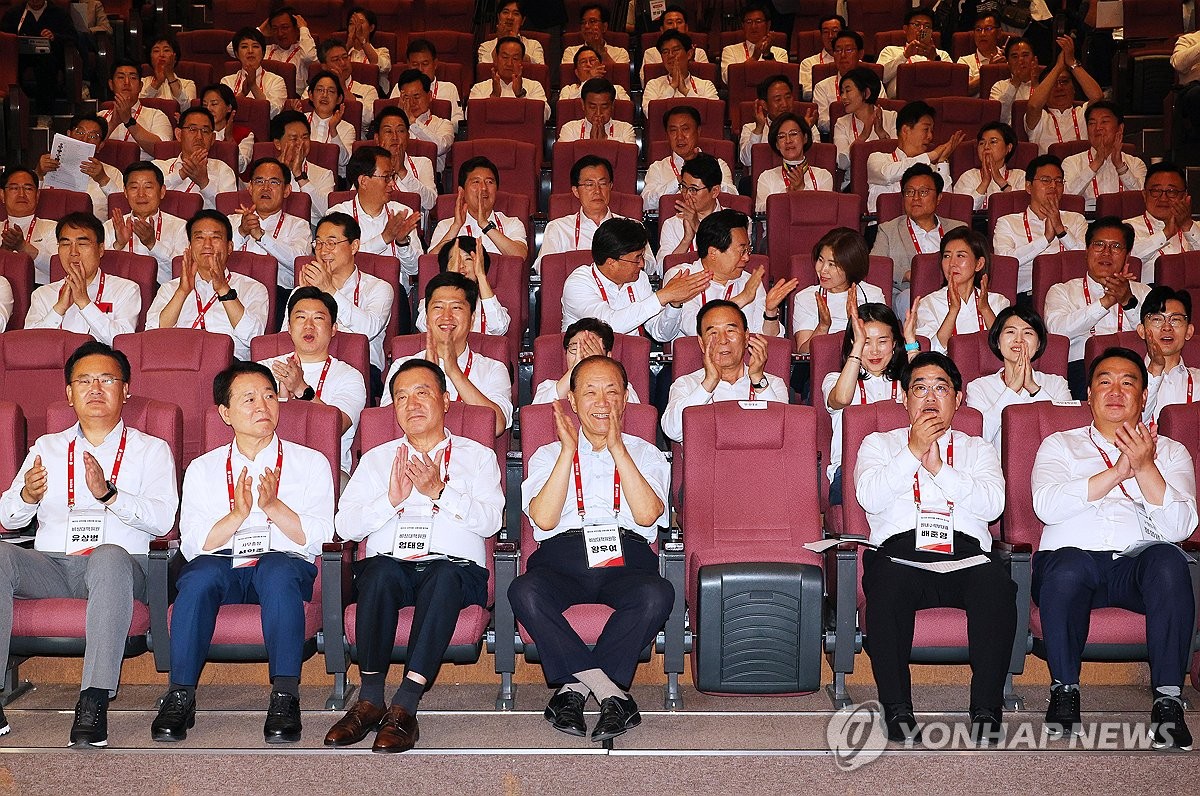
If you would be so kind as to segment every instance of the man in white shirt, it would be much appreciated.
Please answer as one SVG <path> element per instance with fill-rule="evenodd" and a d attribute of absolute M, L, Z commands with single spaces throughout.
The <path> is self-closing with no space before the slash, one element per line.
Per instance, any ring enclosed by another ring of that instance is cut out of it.
<path fill-rule="evenodd" d="M 1097 218 L 1087 229 L 1085 240 L 1088 272 L 1085 276 L 1050 286 L 1045 299 L 1044 312 L 1047 331 L 1070 338 L 1068 378 L 1073 396 L 1080 400 L 1085 397 L 1087 384 L 1083 358 L 1086 341 L 1092 335 L 1135 330 L 1140 320 L 1139 306 L 1149 292 L 1149 286 L 1141 283 L 1129 269 L 1127 258 L 1134 241 L 1133 229 L 1116 216 Z"/>
<path fill-rule="evenodd" d="M 787 403 L 789 399 L 787 384 L 776 375 L 764 373 L 767 357 L 767 338 L 748 332 L 746 314 L 734 301 L 722 299 L 715 299 L 704 304 L 696 318 L 697 343 L 703 353 L 703 368 L 692 373 L 678 375 L 671 384 L 669 399 L 661 421 L 664 435 L 676 442 L 683 442 L 683 416 L 686 408 L 721 401 L 770 401 Z"/>
<path fill-rule="evenodd" d="M 562 86 L 558 95 L 558 100 L 576 98 L 580 96 L 581 88 L 583 84 L 594 78 L 608 78 L 608 68 L 609 62 L 604 61 L 601 53 L 589 46 L 585 45 L 577 49 L 573 57 L 574 69 L 577 83 Z M 615 88 L 617 99 L 629 101 L 630 97 L 624 86 L 617 84 Z"/>
<path fill-rule="evenodd" d="M 337 77 L 343 89 L 345 99 L 354 100 L 361 104 L 361 127 L 355 132 L 360 138 L 369 129 L 373 118 L 375 100 L 379 99 L 378 89 L 374 86 L 355 81 L 353 77 L 352 58 L 343 40 L 334 38 L 323 41 L 319 49 L 321 70 L 328 71 Z M 308 90 L 307 84 L 300 96 L 307 96 Z"/>
<path fill-rule="evenodd" d="M 683 304 L 681 321 L 676 339 L 701 333 L 698 319 L 703 307 L 717 299 L 723 299 L 736 305 L 749 320 L 747 331 L 771 337 L 782 336 L 783 327 L 779 320 L 780 306 L 799 281 L 794 279 L 781 280 L 768 292 L 764 284 L 765 268 L 761 266 L 752 271 L 746 268 L 750 258 L 749 217 L 739 211 L 730 209 L 718 209 L 699 223 L 695 239 L 697 258 L 694 262 L 676 265 L 667 271 L 663 278 L 668 284 L 675 276 L 706 272 L 711 276 L 710 286 Z"/>
<path fill-rule="evenodd" d="M 660 31 L 677 30 L 682 33 L 689 33 L 689 29 L 684 6 L 672 4 L 667 6 L 659 20 Z M 645 65 L 662 62 L 662 56 L 657 47 L 650 47 L 642 52 L 642 61 L 639 71 L 639 78 L 645 85 Z M 693 49 L 692 56 L 695 63 L 709 63 L 708 54 L 703 48 Z"/>
<path fill-rule="evenodd" d="M 1005 58 L 1009 68 L 1010 76 L 993 84 L 990 90 L 990 99 L 1001 102 L 1001 121 L 1012 125 L 1012 105 L 1017 100 L 1029 100 L 1037 67 L 1037 59 L 1028 41 L 1016 35 L 1008 39 L 1004 49 Z"/>
<path fill-rule="evenodd" d="M 571 251 L 590 250 L 592 239 L 598 227 L 608 219 L 617 217 L 610 208 L 613 178 L 613 166 L 607 159 L 596 155 L 584 155 L 572 165 L 571 176 L 572 194 L 579 200 L 580 210 L 573 214 L 550 220 L 545 229 L 541 247 L 533 266 L 534 273 L 540 273 L 541 260 L 548 255 Z"/>
<path fill-rule="evenodd" d="M 833 43 L 833 61 L 837 69 L 836 73 L 817 82 L 811 89 L 811 99 L 817 105 L 818 125 L 821 131 L 827 138 L 831 135 L 832 127 L 830 108 L 833 103 L 841 101 L 841 90 L 842 80 L 848 72 L 859 67 L 862 63 L 865 45 L 861 33 L 848 29 L 843 29 Z M 886 93 L 880 86 L 880 98 L 886 98 Z"/>
<path fill-rule="evenodd" d="M 405 132 L 419 139 L 433 143 L 437 148 L 437 172 L 444 170 L 446 157 L 455 139 L 455 127 L 450 121 L 432 115 L 431 104 L 434 97 L 431 90 L 432 82 L 428 76 L 416 69 L 407 69 L 399 75 L 393 95 L 400 100 L 399 109 L 403 110 L 406 123 Z M 396 168 L 396 172 L 406 174 L 403 181 L 398 180 L 397 187 L 401 190 L 415 190 L 411 183 L 418 179 L 422 186 L 432 191 L 434 197 L 429 206 L 436 200 L 436 182 L 432 167 L 427 175 L 419 173 L 421 159 L 428 163 L 428 158 L 417 159 L 418 173 L 415 179 L 409 171 L 407 162 L 404 169 Z M 396 156 L 395 148 L 382 142 L 383 127 L 380 121 L 375 127 L 376 142 L 388 149 Z M 422 195 L 424 203 L 425 193 L 421 190 Z"/>
<path fill-rule="evenodd" d="M 645 334 L 661 342 L 673 340 L 679 333 L 684 303 L 702 293 L 711 284 L 712 274 L 704 269 L 692 274 L 681 274 L 665 282 L 657 292 L 653 290 L 644 269 L 647 240 L 644 226 L 641 222 L 622 218 L 612 218 L 602 223 L 594 235 L 591 248 L 594 263 L 576 268 L 566 279 L 563 288 L 562 330 L 581 318 L 590 317 L 605 321 L 619 334 Z"/>
<path fill-rule="evenodd" d="M 414 38 L 409 41 L 406 52 L 408 66 L 425 74 L 431 81 L 431 92 L 434 99 L 446 100 L 450 105 L 451 112 L 450 121 L 456 128 L 464 119 L 462 103 L 458 88 L 453 82 L 438 80 L 437 75 L 438 59 L 436 46 L 426 38 Z M 394 85 L 391 96 L 396 97 L 399 89 Z"/>
<path fill-rule="evenodd" d="M 361 227 L 352 216 L 341 212 L 330 212 L 318 225 L 313 247 L 316 257 L 297 274 L 297 287 L 313 286 L 332 296 L 338 305 L 337 325 L 338 331 L 362 334 L 369 340 L 371 364 L 371 387 L 382 389 L 381 373 L 385 360 L 384 340 L 396 297 L 395 290 L 389 282 L 358 270 L 354 261 L 361 244 Z"/>
<path fill-rule="evenodd" d="M 1191 200 L 1183 170 L 1170 161 L 1158 161 L 1147 168 L 1142 192 L 1145 205 L 1145 213 L 1125 220 L 1135 231 L 1135 241 L 1131 254 L 1142 262 L 1141 282 L 1155 283 L 1156 262 L 1160 255 L 1200 250 L 1200 230 L 1193 221 Z"/>
<path fill-rule="evenodd" d="M 951 430 L 952 419 L 963 399 L 961 375 L 952 360 L 937 352 L 923 352 L 913 358 L 900 377 L 910 426 L 869 434 L 862 442 L 854 472 L 855 494 L 867 515 L 871 544 L 879 547 L 863 553 L 862 587 L 865 598 L 864 626 L 871 629 L 867 646 L 890 740 L 910 745 L 920 741 L 920 730 L 913 713 L 909 667 L 916 611 L 931 607 L 955 607 L 967 611 L 967 633 L 972 671 L 970 704 L 971 738 L 979 745 L 996 744 L 1002 737 L 1003 692 L 1016 629 L 1016 587 L 1003 564 L 984 557 L 993 547 L 988 524 L 1000 515 L 1004 506 L 1004 477 L 995 448 L 983 439 Z M 921 564 L 976 559 L 980 561 L 957 571 L 940 573 L 920 568 Z"/>
<path fill-rule="evenodd" d="M 636 144 L 635 132 L 633 126 L 627 122 L 613 119 L 613 108 L 616 98 L 616 87 L 605 78 L 594 78 L 583 84 L 581 88 L 580 101 L 583 108 L 584 119 L 563 122 L 559 130 L 558 141 L 592 140 L 613 140 L 621 143 Z"/>
<path fill-rule="evenodd" d="M 929 61 L 953 62 L 948 53 L 936 47 L 933 34 L 934 28 L 932 13 L 928 7 L 915 7 L 909 9 L 904 16 L 903 31 L 907 40 L 903 46 L 897 45 L 886 46 L 880 51 L 877 62 L 883 66 L 883 82 L 890 97 L 896 95 L 896 77 L 899 65 Z"/>
<path fill-rule="evenodd" d="M 123 425 L 120 412 L 129 394 L 130 365 L 125 355 L 100 342 L 88 341 L 66 360 L 66 396 L 79 421 L 68 430 L 43 436 L 34 443 L 8 490 L 0 498 L 0 525 L 15 532 L 37 518 L 34 549 L 0 543 L 0 658 L 8 660 L 13 618 L 13 598 L 87 598 L 83 677 L 69 742 L 75 747 L 107 746 L 107 705 L 116 693 L 135 600 L 146 602 L 147 549 L 151 538 L 163 536 L 173 528 L 178 502 L 176 469 L 168 443 Z M 92 519 L 102 519 L 102 531 L 96 540 L 73 541 L 71 531 L 82 528 Z M 0 708 L 0 735 L 11 729 Z"/>
<path fill-rule="evenodd" d="M 88 175 L 87 192 L 93 202 L 93 213 L 100 219 L 108 216 L 108 195 L 121 189 L 121 171 L 93 156 L 81 161 L 79 171 Z M 94 145 L 97 155 L 107 139 L 109 123 L 94 113 L 80 113 L 72 117 L 66 135 L 73 139 Z M 50 152 L 40 156 L 35 170 L 40 180 L 44 180 L 49 173 L 58 169 L 61 163 Z"/>
<path fill-rule="evenodd" d="M 583 318 L 570 325 L 563 333 L 563 346 L 565 354 L 565 370 L 559 378 L 542 380 L 535 388 L 531 404 L 544 404 L 559 400 L 567 400 L 571 391 L 570 384 L 573 373 L 581 362 L 593 356 L 611 357 L 616 340 L 613 330 L 606 322 L 593 318 Z M 637 403 L 641 400 L 632 384 L 626 388 L 628 403 Z"/>
<path fill-rule="evenodd" d="M 511 315 L 496 296 L 487 274 L 490 267 L 490 256 L 487 251 L 478 245 L 478 240 L 468 236 L 460 236 L 449 246 L 444 247 L 437 253 L 439 273 L 446 272 L 458 273 L 475 283 L 480 293 L 470 332 L 502 336 L 508 332 L 512 321 Z M 424 332 L 428 330 L 425 302 L 419 302 L 418 313 L 413 325 L 417 330 Z"/>
<path fill-rule="evenodd" d="M 1143 415 L 1143 423 L 1157 422 L 1163 409 L 1169 405 L 1192 403 L 1196 396 L 1196 389 L 1200 382 L 1200 369 L 1190 368 L 1183 362 L 1182 351 L 1195 332 L 1191 321 L 1192 301 L 1190 292 L 1159 285 L 1150 291 L 1141 305 L 1141 321 L 1137 328 L 1138 335 L 1145 341 L 1148 376 L 1146 408 Z"/>
<path fill-rule="evenodd" d="M 1124 135 L 1124 116 L 1118 106 L 1106 99 L 1090 103 L 1084 113 L 1089 143 L 1089 150 L 1064 158 L 1063 166 L 1067 192 L 1085 197 L 1085 210 L 1094 213 L 1098 194 L 1142 190 L 1147 167 L 1140 158 L 1127 156 L 1122 151 Z"/>
<path fill-rule="evenodd" d="M 936 112 L 930 105 L 922 100 L 915 100 L 906 104 L 897 114 L 898 148 L 893 152 L 872 152 L 867 159 L 868 196 L 867 200 L 868 212 L 875 212 L 879 194 L 898 192 L 902 175 L 915 163 L 925 163 L 934 169 L 942 178 L 944 184 L 951 184 L 949 160 L 953 152 L 965 137 L 963 130 L 956 130 L 947 141 L 932 148 Z"/>
<path fill-rule="evenodd" d="M 609 29 L 610 11 L 603 3 L 589 3 L 580 7 L 580 33 L 583 39 L 583 44 L 566 47 L 563 52 L 562 63 L 571 63 L 577 50 L 583 46 L 588 46 L 597 51 L 603 53 L 606 59 L 616 64 L 630 64 L 630 55 L 625 49 L 606 43 L 605 36 Z"/>
<path fill-rule="evenodd" d="M 260 158 L 251 164 L 249 171 L 249 189 L 251 202 L 250 206 L 239 206 L 237 212 L 229 217 L 234 230 L 233 249 L 272 257 L 277 263 L 277 286 L 279 292 L 291 290 L 295 285 L 294 270 L 295 259 L 306 254 L 310 247 L 310 230 L 307 220 L 287 214 L 283 209 L 284 201 L 291 193 L 291 172 L 285 165 L 275 158 Z"/>
<path fill-rule="evenodd" d="M 141 157 L 147 160 L 152 158 L 155 144 L 172 139 L 172 126 L 170 120 L 160 110 L 142 105 L 139 97 L 141 85 L 140 66 L 137 62 L 123 58 L 114 64 L 108 84 L 113 94 L 113 108 L 100 111 L 98 115 L 108 124 L 108 137 L 115 140 L 136 142 L 142 150 Z"/>
<path fill-rule="evenodd" d="M 1103 91 L 1097 82 L 1075 57 L 1074 39 L 1063 36 L 1056 40 L 1060 50 L 1055 64 L 1042 69 L 1037 84 L 1031 89 L 1023 122 L 1029 140 L 1038 144 L 1040 153 L 1045 154 L 1051 144 L 1085 139 L 1086 131 L 1083 110 L 1075 105 L 1076 87 L 1082 88 L 1089 103 L 1103 99 Z"/>
<path fill-rule="evenodd" d="M 29 256 L 34 261 L 34 277 L 37 284 L 49 283 L 49 266 L 51 257 L 57 252 L 56 222 L 52 219 L 40 219 L 36 216 L 39 192 L 39 181 L 35 172 L 25 167 L 18 166 L 5 169 L 0 179 L 0 183 L 6 215 L 0 235 L 0 247 Z"/>
<path fill-rule="evenodd" d="M 696 77 L 689 72 L 694 49 L 690 36 L 676 30 L 667 30 L 660 35 L 657 44 L 666 73 L 647 81 L 644 87 L 642 101 L 643 114 L 649 114 L 651 101 L 680 97 L 719 100 L 715 85 L 709 80 Z"/>
<path fill-rule="evenodd" d="M 1176 94 L 1175 107 L 1185 115 L 1194 130 L 1200 127 L 1200 32 L 1185 32 L 1176 39 L 1170 61 L 1172 67 L 1176 73 L 1176 81 L 1181 87 Z"/>
<path fill-rule="evenodd" d="M 520 31 L 525 22 L 526 16 L 521 0 L 508 0 L 499 4 L 496 13 L 495 29 L 496 37 L 480 44 L 477 51 L 477 62 L 482 63 L 493 63 L 498 40 L 505 37 L 518 37 L 526 48 L 526 60 L 535 64 L 545 64 L 545 57 L 541 43 L 535 39 L 523 36 Z"/>
<path fill-rule="evenodd" d="M 305 114 L 292 110 L 285 110 L 271 120 L 271 135 L 279 161 L 288 167 L 291 175 L 290 189 L 308 194 L 311 200 L 310 224 L 314 226 L 327 211 L 329 194 L 335 189 L 335 176 L 333 171 L 308 160 L 311 141 L 311 126 Z"/>
<path fill-rule="evenodd" d="M 846 19 L 837 14 L 823 16 L 818 22 L 818 29 L 820 34 L 821 48 L 818 53 L 807 57 L 800 61 L 799 79 L 804 100 L 812 99 L 814 84 L 812 74 L 813 66 L 836 62 L 835 46 L 837 38 L 847 29 Z"/>
<path fill-rule="evenodd" d="M 182 112 L 175 137 L 180 143 L 180 155 L 174 158 L 153 161 L 163 174 L 165 189 L 189 193 L 198 193 L 203 197 L 204 207 L 215 210 L 217 194 L 238 191 L 237 176 L 231 167 L 222 160 L 210 157 L 210 151 L 215 139 L 215 124 L 211 114 L 205 107 L 192 107 Z"/>
<path fill-rule="evenodd" d="M 787 63 L 790 58 L 786 49 L 771 45 L 771 16 L 765 4 L 758 2 L 749 2 L 743 8 L 741 21 L 745 41 L 724 47 L 720 55 L 721 78 L 723 82 L 728 83 L 728 69 L 731 64 L 737 63 L 775 60 L 780 63 Z"/>
<path fill-rule="evenodd" d="M 394 257 L 401 262 L 401 283 L 407 291 L 417 273 L 419 257 L 423 252 L 418 229 L 420 215 L 413 209 L 389 199 L 389 184 L 396 177 L 392 169 L 394 161 L 388 150 L 375 146 L 362 146 L 357 149 L 347 165 L 347 181 L 355 190 L 355 195 L 349 200 L 330 208 L 330 213 L 342 213 L 352 216 L 360 228 L 360 251 Z"/>
<path fill-rule="evenodd" d="M 263 33 L 270 33 L 273 42 L 265 48 L 263 59 L 292 64 L 296 66 L 296 81 L 295 90 L 298 96 L 302 94 L 307 85 L 309 68 L 317 59 L 316 44 L 305 21 L 291 8 L 284 6 L 275 11 L 266 22 L 266 29 Z M 235 49 L 237 45 L 230 45 L 231 56 L 236 57 Z"/>
<path fill-rule="evenodd" d="M 647 170 L 642 191 L 644 209 L 649 212 L 658 210 L 658 200 L 663 195 L 677 191 L 683 165 L 703 152 L 699 145 L 701 118 L 699 111 L 690 105 L 682 105 L 671 108 L 664 114 L 663 123 L 671 153 L 666 157 L 652 163 Z M 718 159 L 722 175 L 721 190 L 733 194 L 737 193 L 729 165 Z"/>
<path fill-rule="evenodd" d="M 329 355 L 330 342 L 337 332 L 338 304 L 332 295 L 314 287 L 298 287 L 287 301 L 287 329 L 292 341 L 294 352 L 260 362 L 271 369 L 278 383 L 278 397 L 280 401 L 300 400 L 333 406 L 339 410 L 341 417 L 341 467 L 343 480 L 348 479 L 352 464 L 351 451 L 359 419 L 367 399 L 365 377 L 355 367 Z"/>
<path fill-rule="evenodd" d="M 239 63 L 240 68 L 233 74 L 223 77 L 220 82 L 230 87 L 236 96 L 268 101 L 270 105 L 270 114 L 273 118 L 283 109 L 288 93 L 286 82 L 280 77 L 262 67 L 266 42 L 262 32 L 255 28 L 245 27 L 238 31 L 232 39 L 234 54 Z"/>
<path fill-rule="evenodd" d="M 498 437 L 511 426 L 513 409 L 511 376 L 505 364 L 477 353 L 469 347 L 467 338 L 478 303 L 478 286 L 474 281 L 457 272 L 442 272 L 430 280 L 425 287 L 425 301 L 428 324 L 425 348 L 413 356 L 400 358 L 395 361 L 385 380 L 389 385 L 403 361 L 422 358 L 439 365 L 448 379 L 451 399 L 492 409 L 496 416 L 495 432 Z M 389 405 L 393 398 L 385 392 L 380 405 Z"/>
<path fill-rule="evenodd" d="M 104 240 L 112 251 L 125 251 L 154 257 L 158 264 L 156 280 L 159 285 L 172 279 L 173 258 L 182 255 L 188 244 L 184 220 L 160 210 L 166 193 L 161 170 L 152 162 L 137 161 L 126 168 L 123 179 L 125 196 L 130 206 L 129 216 L 115 208 L 104 223 Z"/>
<path fill-rule="evenodd" d="M 1191 535 L 1197 524 L 1196 489 L 1192 458 L 1186 447 L 1140 422 L 1147 402 L 1147 371 L 1139 355 L 1125 348 L 1109 348 L 1093 362 L 1088 378 L 1088 399 L 1093 421 L 1088 427 L 1055 433 L 1041 443 L 1032 472 L 1033 508 L 1045 526 L 1033 562 L 1032 596 L 1040 611 L 1042 632 L 1052 684 L 1045 724 L 1054 737 L 1081 733 L 1079 674 L 1092 609 L 1113 606 L 1143 614 L 1153 700 L 1150 731 L 1154 747 L 1190 749 L 1193 740 L 1184 720 L 1181 690 L 1187 671 L 1196 619 L 1188 556 L 1174 546 Z"/>
<path fill-rule="evenodd" d="M 997 219 L 993 235 L 993 249 L 1018 259 L 1018 294 L 1031 295 L 1033 287 L 1033 263 L 1036 256 L 1071 250 L 1083 250 L 1086 245 L 1087 222 L 1082 214 L 1061 210 L 1060 206 L 1065 184 L 1061 162 L 1056 156 L 1046 154 L 1036 157 L 1028 164 L 1025 174 L 1025 187 L 1030 197 L 1028 208 L 1021 213 L 1008 214 Z"/>
<path fill-rule="evenodd" d="M 483 155 L 468 159 L 459 165 L 454 217 L 440 220 L 430 237 L 431 243 L 428 253 L 436 253 L 460 235 L 481 238 L 486 249 L 491 253 L 527 257 L 529 252 L 526 228 L 520 219 L 508 216 L 495 210 L 496 194 L 500 186 L 499 169 Z"/>
<path fill-rule="evenodd" d="M 248 360 L 250 339 L 264 332 L 268 313 L 268 287 L 248 277 L 227 271 L 226 262 L 232 251 L 233 230 L 229 218 L 213 210 L 200 210 L 186 225 L 190 246 L 184 250 L 180 276 L 161 285 L 147 315 L 146 329 L 167 328 L 195 328 L 230 336 L 234 344 L 234 357 Z"/>
<path fill-rule="evenodd" d="M 956 63 L 967 65 L 970 70 L 969 92 L 973 96 L 977 96 L 979 92 L 981 67 L 985 64 L 1006 63 L 1006 54 L 998 46 L 1000 28 L 995 15 L 989 11 L 976 16 L 973 31 L 976 50 L 973 54 L 963 56 L 957 59 Z"/>
<path fill-rule="evenodd" d="M 628 380 L 621 364 L 605 356 L 593 356 L 582 361 L 572 373 L 570 403 L 579 420 L 569 418 L 558 402 L 553 403 L 558 440 L 538 449 L 527 463 L 521 501 L 540 545 L 523 573 L 512 582 L 508 594 L 515 616 L 537 643 L 546 681 L 557 688 L 543 715 L 559 731 L 581 737 L 587 734 L 582 707 L 592 694 L 600 704 L 600 714 L 591 734 L 592 741 L 606 741 L 640 724 L 638 706 L 628 693 L 642 649 L 654 638 L 669 614 L 675 596 L 671 584 L 659 575 L 658 557 L 648 544 L 656 538 L 658 526 L 667 524 L 671 470 L 662 452 L 643 439 L 621 432 Z M 571 605 L 600 602 L 614 608 L 595 647 L 589 649 L 562 615 Z M 609 548 L 595 556 L 590 551 L 598 547 Z"/>
<path fill-rule="evenodd" d="M 491 78 L 474 84 L 469 93 L 468 99 L 480 99 L 498 97 L 514 97 L 540 100 L 544 107 L 544 119 L 548 122 L 550 115 L 550 108 L 543 85 L 535 80 L 525 80 L 522 76 L 525 51 L 520 38 L 506 37 L 499 40 L 496 49 L 496 55 Z"/>
<path fill-rule="evenodd" d="M 341 747 L 356 744 L 379 727 L 371 751 L 385 753 L 408 751 L 418 740 L 417 710 L 422 695 L 432 684 L 452 637 L 461 609 L 488 604 L 488 575 L 484 540 L 496 534 L 502 523 L 505 501 L 494 451 L 474 440 L 447 432 L 443 421 L 451 402 L 444 373 L 433 362 L 413 358 L 400 367 L 389 386 L 402 436 L 365 452 L 341 500 L 335 523 L 341 539 L 363 543 L 367 554 L 354 565 L 354 586 L 357 593 L 356 635 L 362 686 L 357 703 L 327 732 L 325 745 Z M 384 694 L 397 628 L 398 611 L 415 606 L 402 683 L 387 707 Z"/>
<path fill-rule="evenodd" d="M 78 212 L 65 215 L 57 224 L 58 253 L 66 277 L 34 290 L 24 328 L 49 328 L 87 334 L 110 346 L 116 335 L 135 332 L 142 304 L 140 287 L 133 281 L 103 272 L 100 267 L 104 246 L 104 228 L 98 219 L 89 212 Z"/>
<path fill-rule="evenodd" d="M 185 472 L 180 527 L 180 552 L 187 561 L 179 575 L 170 628 L 171 666 L 169 689 L 150 728 L 154 741 L 183 741 L 196 719 L 196 687 L 205 661 L 220 607 L 225 604 L 259 604 L 272 686 L 264 729 L 264 741 L 274 744 L 299 742 L 302 730 L 298 686 L 306 637 L 304 603 L 312 598 L 317 569 L 314 562 L 324 543 L 333 537 L 334 489 L 328 460 L 314 449 L 281 440 L 276 434 L 279 412 L 276 383 L 269 369 L 255 362 L 236 362 L 214 378 L 213 393 L 222 420 L 233 429 L 234 440 L 194 459 Z"/>
<path fill-rule="evenodd" d="M 748 169 L 752 167 L 752 149 L 756 144 L 768 142 L 768 134 L 773 121 L 783 114 L 792 112 L 794 107 L 794 87 L 790 78 L 783 74 L 776 74 L 765 78 L 756 88 L 757 98 L 755 102 L 753 119 L 742 126 L 739 136 L 738 157 L 743 166 Z"/>

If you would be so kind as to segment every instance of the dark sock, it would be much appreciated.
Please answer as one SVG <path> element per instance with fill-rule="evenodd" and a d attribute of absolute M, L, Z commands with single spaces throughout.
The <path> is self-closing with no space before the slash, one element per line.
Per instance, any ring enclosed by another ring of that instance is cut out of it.
<path fill-rule="evenodd" d="M 400 705 L 411 716 L 415 716 L 417 712 L 417 707 L 425 689 L 425 685 L 405 676 L 391 703 L 394 706 Z"/>
<path fill-rule="evenodd" d="M 382 706 L 385 701 L 384 691 L 386 682 L 386 673 L 361 674 L 362 680 L 360 694 L 360 701 L 365 701 L 377 706 Z"/>
<path fill-rule="evenodd" d="M 80 693 L 81 697 L 87 696 L 98 701 L 102 704 L 107 705 L 109 698 L 109 694 L 108 689 L 103 688 L 89 687 L 91 688 L 83 689 Z"/>
<path fill-rule="evenodd" d="M 277 692 L 282 692 L 293 696 L 298 699 L 299 695 L 298 687 L 299 687 L 299 676 L 276 676 L 272 681 L 273 690 Z"/>
<path fill-rule="evenodd" d="M 196 692 L 196 685 L 184 685 L 173 682 L 170 682 L 168 692 L 178 690 L 182 690 L 186 692 L 189 699 L 195 700 Z"/>

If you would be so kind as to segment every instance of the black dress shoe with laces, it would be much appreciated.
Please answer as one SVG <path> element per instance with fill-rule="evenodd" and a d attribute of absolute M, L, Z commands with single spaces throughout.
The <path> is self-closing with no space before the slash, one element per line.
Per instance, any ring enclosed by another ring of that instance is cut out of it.
<path fill-rule="evenodd" d="M 70 746 L 76 748 L 96 747 L 101 748 L 108 746 L 107 733 L 107 699 L 94 697 L 90 695 L 81 693 L 75 708 L 74 719 L 70 733 Z"/>
<path fill-rule="evenodd" d="M 1190 731 L 1185 722 L 1182 701 L 1177 697 L 1159 697 L 1154 701 L 1151 716 L 1151 732 L 1152 744 L 1155 749 L 1175 748 L 1186 751 L 1192 748 L 1193 740 Z"/>
<path fill-rule="evenodd" d="M 302 726 L 299 700 L 297 696 L 282 691 L 274 691 L 271 695 L 267 715 L 264 726 L 264 738 L 267 743 L 294 743 L 301 740 Z"/>
<path fill-rule="evenodd" d="M 194 726 L 196 714 L 196 700 L 183 689 L 176 689 L 168 693 L 163 699 L 156 717 L 151 726 L 152 739 L 161 742 L 175 742 L 185 740 L 187 736 L 187 730 Z"/>
<path fill-rule="evenodd" d="M 884 704 L 884 716 L 888 740 L 906 745 L 913 745 L 919 743 L 921 739 L 921 732 L 913 711 L 911 704 L 906 703 Z"/>
<path fill-rule="evenodd" d="M 2 705 L 0 708 L 0 736 L 7 734 L 11 731 L 11 727 L 5 716 Z"/>
<path fill-rule="evenodd" d="M 625 698 L 613 697 L 607 697 L 600 703 L 600 715 L 590 737 L 592 741 L 604 741 L 615 737 L 640 724 L 641 718 L 637 705 L 633 698 L 630 696 Z"/>
<path fill-rule="evenodd" d="M 1044 725 L 1047 732 L 1051 737 L 1060 738 L 1073 734 L 1080 734 L 1082 727 L 1080 707 L 1080 690 L 1076 687 L 1059 686 L 1051 689 L 1049 704 L 1044 721 Z"/>
<path fill-rule="evenodd" d="M 570 690 L 554 694 L 549 701 L 543 715 L 557 731 L 583 738 L 587 732 L 583 711 L 586 700 L 585 695 Z"/>
<path fill-rule="evenodd" d="M 981 748 L 998 747 L 1003 740 L 1003 733 L 1002 712 L 1000 708 L 975 708 L 970 711 L 971 723 L 971 739 L 976 746 Z"/>

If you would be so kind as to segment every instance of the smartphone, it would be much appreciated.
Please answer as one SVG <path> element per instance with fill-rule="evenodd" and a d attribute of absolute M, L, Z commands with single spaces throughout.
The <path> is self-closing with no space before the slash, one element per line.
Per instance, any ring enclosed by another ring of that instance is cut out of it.
<path fill-rule="evenodd" d="M 1054 16 L 1054 37 L 1060 37 L 1065 36 L 1067 32 L 1067 15 L 1065 14 L 1061 13 Z"/>
<path fill-rule="evenodd" d="M 918 32 L 918 40 L 923 43 L 926 43 L 930 41 L 932 34 L 932 32 L 926 29 L 923 29 Z"/>

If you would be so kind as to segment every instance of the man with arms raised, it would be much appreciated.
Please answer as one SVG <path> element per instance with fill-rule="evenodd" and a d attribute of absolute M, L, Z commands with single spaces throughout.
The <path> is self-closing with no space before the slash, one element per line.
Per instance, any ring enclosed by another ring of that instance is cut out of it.
<path fill-rule="evenodd" d="M 526 228 L 521 220 L 501 213 L 495 209 L 500 182 L 499 170 L 487 157 L 477 156 L 464 161 L 459 167 L 454 217 L 440 220 L 432 233 L 429 253 L 435 253 L 461 235 L 481 238 L 485 249 L 492 253 L 526 257 L 528 253 Z"/>
<path fill-rule="evenodd" d="M 355 188 L 355 194 L 351 199 L 330 208 L 330 212 L 350 215 L 360 226 L 360 251 L 394 257 L 400 261 L 402 283 L 407 287 L 417 274 L 419 257 L 423 252 L 418 227 L 420 216 L 412 209 L 389 198 L 389 183 L 394 175 L 392 168 L 394 161 L 387 149 L 376 146 L 362 146 L 355 151 L 347 165 L 347 182 Z"/>
<path fill-rule="evenodd" d="M 230 216 L 230 222 L 234 230 L 233 247 L 238 250 L 271 257 L 277 264 L 277 291 L 290 291 L 294 286 L 294 261 L 308 251 L 310 231 L 307 220 L 283 212 L 284 201 L 291 193 L 291 170 L 276 158 L 261 158 L 252 163 L 249 172 L 250 206 L 239 206 L 238 212 Z"/>

